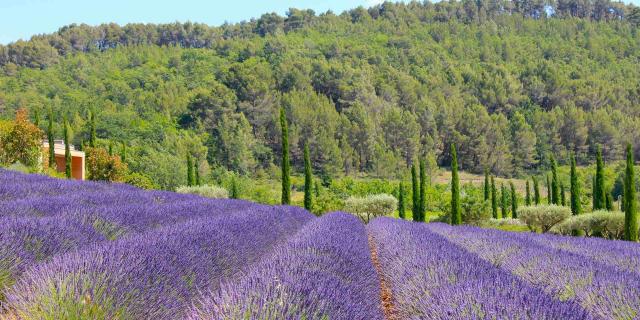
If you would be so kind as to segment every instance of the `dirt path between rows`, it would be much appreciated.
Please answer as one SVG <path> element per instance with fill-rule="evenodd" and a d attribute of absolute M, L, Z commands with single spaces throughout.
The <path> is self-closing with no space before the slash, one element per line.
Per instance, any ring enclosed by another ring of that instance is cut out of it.
<path fill-rule="evenodd" d="M 380 288 L 381 306 L 383 310 L 384 318 L 387 320 L 399 320 L 396 314 L 395 309 L 393 302 L 392 292 L 386 278 L 382 272 L 381 266 L 379 262 L 376 248 L 375 241 L 371 235 L 369 235 L 368 240 L 372 261 L 379 279 L 380 284 Z"/>

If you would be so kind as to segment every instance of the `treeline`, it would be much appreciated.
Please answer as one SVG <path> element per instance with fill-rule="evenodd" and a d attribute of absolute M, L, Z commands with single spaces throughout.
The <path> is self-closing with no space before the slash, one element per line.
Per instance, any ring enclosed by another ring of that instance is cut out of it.
<path fill-rule="evenodd" d="M 64 118 L 69 122 L 69 137 L 76 146 L 90 138 L 90 114 L 96 115 L 95 135 L 99 145 L 126 145 L 128 156 L 125 162 L 131 171 L 149 176 L 159 186 L 170 189 L 187 184 L 185 154 L 193 155 L 205 184 L 228 171 L 256 177 L 279 177 L 281 147 L 279 110 L 283 106 L 289 126 L 290 159 L 293 172 L 303 172 L 305 143 L 309 145 L 312 171 L 326 181 L 332 176 L 360 174 L 379 177 L 403 177 L 415 160 L 423 157 L 435 165 L 450 167 L 450 147 L 456 144 L 461 170 L 479 173 L 487 168 L 496 175 L 515 176 L 549 167 L 549 153 L 565 165 L 574 152 L 579 165 L 590 163 L 599 145 L 606 161 L 623 159 L 625 143 L 640 140 L 640 34 L 633 18 L 637 8 L 609 2 L 583 2 L 571 11 L 558 4 L 544 5 L 543 15 L 534 15 L 523 2 L 475 2 L 385 4 L 367 9 L 358 8 L 339 15 L 291 9 L 288 16 L 266 15 L 255 21 L 212 28 L 195 24 L 68 27 L 55 34 L 36 37 L 31 41 L 12 44 L 1 49 L 4 62 L 0 75 L 0 116 L 12 120 L 15 110 L 26 107 L 32 119 L 51 107 L 54 112 L 53 136 L 62 138 Z M 54 59 L 42 65 L 38 52 L 44 52 Z M 604 5 L 608 14 L 593 16 L 594 8 Z M 17 46 L 40 46 L 46 49 L 23 50 Z"/>

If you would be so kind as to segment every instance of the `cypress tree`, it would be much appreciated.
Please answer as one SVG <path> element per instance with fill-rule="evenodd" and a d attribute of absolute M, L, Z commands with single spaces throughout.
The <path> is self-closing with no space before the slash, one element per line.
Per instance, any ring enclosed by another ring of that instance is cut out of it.
<path fill-rule="evenodd" d="M 405 203 L 404 190 L 404 186 L 402 182 L 400 182 L 399 185 L 398 207 L 399 218 L 401 219 L 405 219 Z"/>
<path fill-rule="evenodd" d="M 552 182 L 550 177 L 547 173 L 546 177 L 547 181 L 547 197 L 548 203 L 549 205 L 553 204 L 552 186 Z"/>
<path fill-rule="evenodd" d="M 304 189 L 304 208 L 310 211 L 312 208 L 312 171 L 310 157 L 308 144 L 305 144 L 304 151 L 304 167 L 305 177 L 304 184 L 305 182 Z"/>
<path fill-rule="evenodd" d="M 605 206 L 607 211 L 613 211 L 613 197 L 611 193 L 606 193 L 606 197 Z"/>
<path fill-rule="evenodd" d="M 491 190 L 492 198 L 491 196 L 492 214 L 493 218 L 496 219 L 498 218 L 498 207 L 497 190 L 493 176 L 491 178 Z"/>
<path fill-rule="evenodd" d="M 566 201 L 565 188 L 563 183 L 560 183 L 560 194 L 561 204 L 562 206 L 566 206 Z"/>
<path fill-rule="evenodd" d="M 93 111 L 91 111 L 89 115 L 90 116 L 89 123 L 90 127 L 89 134 L 90 134 L 89 139 L 89 143 L 90 147 L 95 148 L 96 146 L 96 124 L 95 115 Z"/>
<path fill-rule="evenodd" d="M 594 201 L 594 210 L 605 209 L 606 207 L 606 195 L 604 185 L 604 165 L 601 148 L 598 148 L 596 156 L 597 157 L 596 164 L 596 177 Z"/>
<path fill-rule="evenodd" d="M 531 206 L 532 202 L 530 190 L 530 183 L 528 179 L 526 181 L 526 192 L 525 203 L 527 206 Z"/>
<path fill-rule="evenodd" d="M 484 199 L 485 201 L 489 201 L 490 200 L 490 196 L 489 173 L 488 169 L 485 169 L 484 188 Z"/>
<path fill-rule="evenodd" d="M 233 199 L 239 199 L 239 192 L 235 175 L 233 177 L 232 175 L 231 186 L 231 191 L 230 198 Z"/>
<path fill-rule="evenodd" d="M 507 192 L 505 187 L 504 184 L 501 184 L 501 201 L 500 205 L 501 211 L 501 217 L 502 219 L 507 218 L 508 211 L 507 206 L 508 197 L 507 196 Z"/>
<path fill-rule="evenodd" d="M 638 241 L 638 219 L 637 214 L 636 191 L 636 180 L 634 172 L 634 165 L 633 150 L 631 144 L 628 144 L 626 150 L 627 155 L 626 160 L 626 164 L 624 184 L 624 190 L 625 204 L 624 208 L 625 216 L 625 223 L 624 227 L 625 233 L 625 240 L 632 241 Z"/>
<path fill-rule="evenodd" d="M 285 112 L 285 108 L 280 108 L 280 121 L 282 137 L 282 176 L 282 191 L 281 202 L 283 205 L 287 205 L 291 203 L 291 199 L 290 168 L 289 151 L 288 132 L 288 126 Z"/>
<path fill-rule="evenodd" d="M 40 117 L 39 110 L 37 107 L 34 111 L 34 125 L 37 127 L 39 127 L 40 121 Z"/>
<path fill-rule="evenodd" d="M 192 157 L 190 153 L 187 153 L 187 184 L 188 186 L 192 186 L 194 185 L 193 166 Z"/>
<path fill-rule="evenodd" d="M 571 184 L 570 189 L 571 197 L 570 202 L 571 200 L 571 210 L 573 215 L 577 215 L 582 213 L 580 198 L 580 186 L 577 172 L 575 155 L 571 155 L 571 167 L 570 176 Z"/>
<path fill-rule="evenodd" d="M 597 204 L 596 205 L 597 197 L 596 193 L 597 194 L 596 190 L 597 188 L 596 175 L 592 176 L 592 208 L 595 212 L 596 208 Z"/>
<path fill-rule="evenodd" d="M 540 205 L 541 201 L 541 198 L 539 184 L 537 177 L 534 176 L 533 179 L 534 197 L 535 206 L 536 205 Z"/>
<path fill-rule="evenodd" d="M 121 148 L 121 152 L 120 156 L 123 163 L 126 162 L 127 156 L 126 144 L 123 142 L 122 141 Z"/>
<path fill-rule="evenodd" d="M 51 168 L 56 168 L 55 151 L 54 147 L 55 147 L 53 132 L 53 113 L 52 108 L 49 108 L 48 127 L 47 135 L 49 147 L 49 156 L 48 161 L 50 169 Z"/>
<path fill-rule="evenodd" d="M 461 209 L 459 187 L 458 164 L 457 154 L 455 144 L 452 144 L 451 149 L 452 160 L 451 164 L 452 168 L 452 184 L 451 189 L 452 193 L 451 204 L 451 225 L 458 225 L 462 223 Z"/>
<path fill-rule="evenodd" d="M 424 159 L 421 159 L 419 164 L 420 168 L 420 175 L 419 173 L 420 180 L 420 198 L 419 207 L 420 221 L 425 221 L 426 213 L 426 192 L 427 188 L 426 181 L 426 174 L 425 163 Z"/>
<path fill-rule="evenodd" d="M 511 212 L 512 218 L 517 218 L 517 210 L 518 206 L 517 201 L 517 195 L 515 187 L 513 183 L 514 182 L 510 182 L 511 196 Z"/>
<path fill-rule="evenodd" d="M 70 149 L 70 148 L 69 125 L 67 120 L 65 116 L 64 121 L 64 132 L 65 154 L 65 174 L 67 178 L 71 178 L 72 176 L 72 159 Z"/>
<path fill-rule="evenodd" d="M 113 156 L 113 143 L 111 142 L 109 142 L 108 148 L 108 152 L 109 156 Z"/>
<path fill-rule="evenodd" d="M 411 172 L 412 176 L 412 205 L 413 203 L 412 209 L 413 221 L 421 221 L 419 212 L 420 208 L 420 190 L 417 173 L 416 168 L 414 163 L 412 166 Z"/>
<path fill-rule="evenodd" d="M 561 205 L 560 188 L 557 171 L 557 164 L 555 159 L 552 155 L 551 158 L 551 163 L 552 169 L 551 167 L 552 181 L 551 187 L 552 195 L 552 203 L 556 205 Z"/>
<path fill-rule="evenodd" d="M 201 185 L 199 165 L 199 161 L 196 157 L 196 159 L 194 159 L 194 181 L 196 186 L 200 186 Z"/>
<path fill-rule="evenodd" d="M 320 196 L 320 186 L 317 180 L 316 182 L 315 180 L 314 184 L 315 188 L 314 186 L 315 196 L 317 200 Z"/>

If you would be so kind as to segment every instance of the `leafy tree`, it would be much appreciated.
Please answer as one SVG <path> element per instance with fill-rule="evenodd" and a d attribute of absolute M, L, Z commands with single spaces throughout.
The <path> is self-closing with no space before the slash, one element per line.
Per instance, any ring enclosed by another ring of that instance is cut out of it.
<path fill-rule="evenodd" d="M 511 183 L 510 181 L 511 201 L 511 214 L 513 219 L 517 218 L 518 203 L 517 199 L 517 195 L 516 191 L 515 186 L 512 181 Z"/>
<path fill-rule="evenodd" d="M 632 241 L 638 241 L 638 219 L 637 212 L 636 187 L 636 179 L 634 169 L 635 162 L 634 161 L 632 145 L 628 143 L 626 150 L 627 159 L 626 163 L 625 176 L 624 190 L 625 204 L 624 208 L 625 216 L 625 240 Z"/>
<path fill-rule="evenodd" d="M 281 203 L 285 205 L 290 204 L 291 198 L 290 194 L 291 190 L 290 179 L 290 171 L 289 148 L 289 144 L 288 140 L 289 136 L 288 131 L 288 126 L 285 112 L 285 108 L 280 108 L 280 116 L 281 138 L 282 147 L 281 166 L 282 173 L 281 177 L 282 183 L 282 190 Z"/>
<path fill-rule="evenodd" d="M 578 215 L 582 213 L 581 194 L 581 188 L 577 170 L 576 165 L 576 160 L 574 155 L 572 153 L 571 160 L 570 178 L 571 182 L 571 210 L 573 215 Z"/>
<path fill-rule="evenodd" d="M 398 207 L 399 217 L 401 219 L 405 219 L 405 203 L 404 186 L 402 182 L 400 182 L 399 185 Z"/>
<path fill-rule="evenodd" d="M 304 170 L 304 208 L 309 211 L 312 210 L 312 173 L 311 162 L 309 152 L 309 148 L 308 144 L 305 144 L 304 151 L 304 165 L 305 163 Z"/>
<path fill-rule="evenodd" d="M 8 165 L 17 162 L 27 166 L 34 167 L 38 164 L 41 154 L 41 147 L 42 131 L 29 121 L 26 109 L 19 109 L 16 113 L 14 122 L 11 124 L 6 133 L 0 132 L 0 164 Z"/>
<path fill-rule="evenodd" d="M 426 179 L 427 181 L 425 162 L 422 158 L 419 163 L 420 169 L 420 175 L 419 173 L 420 181 L 420 198 L 419 207 L 420 221 L 425 221 L 426 213 L 426 202 L 427 186 Z"/>
<path fill-rule="evenodd" d="M 127 180 L 127 167 L 121 160 L 119 156 L 115 155 L 109 155 L 107 149 L 87 147 L 85 151 L 87 160 L 87 168 L 89 172 L 88 179 L 95 181 L 123 182 Z"/>
<path fill-rule="evenodd" d="M 451 190 L 452 194 L 451 203 L 451 225 L 458 225 L 462 223 L 461 207 L 460 198 L 460 189 L 458 171 L 458 161 L 455 144 L 451 144 L 451 167 L 452 173 Z"/>

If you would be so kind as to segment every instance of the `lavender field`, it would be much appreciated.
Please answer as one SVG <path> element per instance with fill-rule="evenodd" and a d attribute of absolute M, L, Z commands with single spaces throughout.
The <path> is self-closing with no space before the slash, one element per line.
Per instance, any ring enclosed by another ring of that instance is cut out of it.
<path fill-rule="evenodd" d="M 144 191 L 125 185 L 70 181 L 0 170 L 0 319 L 636 319 L 640 318 L 640 247 L 634 243 L 607 240 L 513 233 L 469 227 L 453 227 L 439 223 L 423 224 L 388 218 L 378 218 L 366 225 L 353 215 L 337 212 L 317 217 L 300 208 L 287 206 L 267 206 L 239 200 L 217 200 L 159 191 Z"/>

